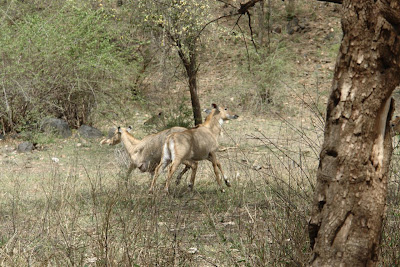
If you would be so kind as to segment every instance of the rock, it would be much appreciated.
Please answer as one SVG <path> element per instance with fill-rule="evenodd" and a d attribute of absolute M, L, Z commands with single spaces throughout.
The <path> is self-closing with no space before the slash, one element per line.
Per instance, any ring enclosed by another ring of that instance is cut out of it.
<path fill-rule="evenodd" d="M 299 25 L 299 21 L 297 17 L 293 17 L 290 21 L 288 21 L 286 28 L 287 29 L 287 33 L 290 35 L 291 35 L 298 30 Z"/>
<path fill-rule="evenodd" d="M 69 138 L 72 134 L 67 122 L 64 120 L 56 118 L 47 118 L 42 121 L 41 130 L 47 132 L 51 132 L 56 134 L 64 138 Z"/>
<path fill-rule="evenodd" d="M 78 130 L 79 135 L 85 138 L 96 138 L 103 137 L 103 133 L 99 130 L 93 127 L 86 125 L 82 125 Z"/>
<path fill-rule="evenodd" d="M 273 31 L 274 32 L 279 34 L 283 31 L 282 30 L 281 26 L 278 26 L 274 28 Z"/>
<path fill-rule="evenodd" d="M 262 166 L 257 165 L 253 165 L 252 168 L 257 171 L 262 169 Z"/>
<path fill-rule="evenodd" d="M 32 151 L 34 147 L 33 143 L 29 142 L 24 142 L 20 144 L 19 144 L 17 148 L 17 151 L 20 153 L 30 152 Z"/>
<path fill-rule="evenodd" d="M 188 249 L 188 253 L 193 254 L 197 253 L 198 251 L 199 250 L 195 247 L 192 247 Z"/>
<path fill-rule="evenodd" d="M 235 224 L 235 222 L 231 221 L 229 222 L 227 222 L 221 223 L 225 226 L 234 226 Z"/>
<path fill-rule="evenodd" d="M 301 23 L 297 17 L 293 17 L 288 23 L 286 27 L 287 31 L 288 34 L 290 35 L 296 32 L 306 32 L 310 31 L 309 25 L 307 24 Z"/>

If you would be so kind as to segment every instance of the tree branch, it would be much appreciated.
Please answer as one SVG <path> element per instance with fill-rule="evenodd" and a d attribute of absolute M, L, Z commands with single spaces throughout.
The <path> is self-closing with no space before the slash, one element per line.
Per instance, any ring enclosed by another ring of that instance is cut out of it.
<path fill-rule="evenodd" d="M 251 24 L 251 17 L 250 12 L 246 12 L 248 16 L 248 21 L 250 32 L 251 40 L 256 51 L 256 53 L 258 53 L 256 44 L 255 43 L 253 36 L 253 32 Z"/>
<path fill-rule="evenodd" d="M 243 4 L 240 4 L 240 9 L 238 11 L 239 14 L 243 14 L 247 13 L 249 9 L 255 5 L 256 3 L 262 1 L 260 0 L 251 0 Z"/>

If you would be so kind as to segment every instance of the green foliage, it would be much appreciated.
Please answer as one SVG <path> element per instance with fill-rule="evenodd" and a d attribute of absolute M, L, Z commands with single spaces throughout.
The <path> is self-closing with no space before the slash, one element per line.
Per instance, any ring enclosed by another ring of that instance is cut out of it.
<path fill-rule="evenodd" d="M 184 103 L 184 101 L 182 101 L 176 108 L 172 110 L 172 116 L 169 116 L 167 120 L 166 119 L 166 124 L 165 129 L 167 129 L 175 126 L 179 126 L 187 128 L 191 126 L 192 126 L 192 117 L 193 115 L 192 110 L 187 107 Z"/>
<path fill-rule="evenodd" d="M 78 1 L 67 1 L 57 7 L 58 11 L 54 16 L 54 10 L 44 10 L 40 12 L 27 12 L 22 20 L 14 20 L 12 24 L 4 20 L 0 23 L 2 30 L 0 37 L 0 45 L 3 51 L 1 60 L 2 70 L 0 78 L 3 88 L 3 92 L 0 96 L 0 101 L 7 104 L 0 106 L 0 118 L 4 123 L 7 130 L 24 130 L 38 123 L 42 117 L 51 115 L 57 117 L 64 117 L 72 127 L 85 123 L 90 123 L 90 115 L 101 99 L 107 98 L 112 99 L 124 93 L 126 90 L 111 90 L 117 87 L 126 88 L 131 80 L 125 78 L 129 76 L 135 77 L 137 72 L 138 60 L 131 60 L 134 53 L 135 46 L 126 47 L 120 31 L 116 24 L 115 15 L 104 9 L 93 9 L 89 6 Z"/>
<path fill-rule="evenodd" d="M 192 126 L 193 118 L 193 113 L 191 109 L 186 105 L 187 99 L 183 98 L 178 106 L 174 107 L 168 111 L 159 112 L 144 123 L 144 127 L 147 132 L 157 132 L 177 126 L 183 127 L 187 128 Z"/>
<path fill-rule="evenodd" d="M 149 29 L 159 31 L 167 35 L 166 37 L 178 42 L 182 49 L 186 49 L 196 43 L 206 23 L 211 20 L 211 9 L 209 1 L 183 0 L 172 0 L 151 1 L 141 0 L 134 4 L 141 10 L 141 15 L 140 19 L 144 22 L 143 26 Z M 165 42 L 164 38 L 161 42 Z"/>

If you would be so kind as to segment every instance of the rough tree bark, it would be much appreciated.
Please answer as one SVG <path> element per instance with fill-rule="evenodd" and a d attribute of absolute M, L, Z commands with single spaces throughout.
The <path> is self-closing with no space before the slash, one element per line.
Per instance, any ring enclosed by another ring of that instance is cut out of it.
<path fill-rule="evenodd" d="M 336 64 L 331 93 L 328 103 L 324 139 L 317 176 L 317 184 L 313 202 L 309 227 L 310 240 L 313 250 L 311 266 L 373 266 L 377 264 L 383 219 L 385 215 L 388 173 L 392 150 L 389 121 L 393 112 L 392 92 L 400 82 L 400 1 L 394 0 L 344 0 L 342 4 L 342 20 L 343 38 Z"/>

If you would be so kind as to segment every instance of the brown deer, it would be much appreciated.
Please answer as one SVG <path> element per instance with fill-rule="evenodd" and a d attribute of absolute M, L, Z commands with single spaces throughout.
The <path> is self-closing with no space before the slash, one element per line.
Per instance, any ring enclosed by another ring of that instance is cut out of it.
<path fill-rule="evenodd" d="M 172 133 L 184 131 L 188 129 L 181 127 L 174 127 L 155 134 L 148 135 L 141 140 L 136 139 L 130 132 L 132 128 L 130 127 L 126 128 L 118 127 L 111 139 L 106 139 L 101 141 L 101 144 L 115 145 L 122 142 L 131 159 L 131 163 L 127 173 L 127 178 L 136 167 L 143 172 L 149 172 L 153 178 L 154 172 L 161 159 L 162 149 L 164 143 L 168 135 Z M 177 184 L 183 175 L 187 172 L 191 165 L 187 165 L 177 177 Z"/>
<path fill-rule="evenodd" d="M 179 165 L 183 163 L 192 167 L 192 174 L 190 184 L 190 188 L 193 189 L 196 171 L 197 169 L 197 162 L 206 159 L 212 162 L 217 182 L 222 192 L 224 192 L 217 168 L 218 167 L 222 174 L 225 182 L 229 188 L 230 184 L 222 170 L 220 162 L 216 159 L 216 152 L 218 148 L 218 143 L 217 139 L 221 132 L 222 125 L 224 121 L 232 119 L 237 119 L 238 115 L 233 114 L 226 108 L 221 108 L 214 104 L 212 104 L 213 109 L 209 111 L 209 114 L 204 122 L 196 127 L 180 132 L 173 133 L 168 136 L 164 144 L 160 163 L 157 167 L 150 186 L 149 193 L 153 192 L 155 184 L 161 170 L 163 170 L 171 163 L 168 173 L 166 184 L 164 189 L 168 194 L 168 189 L 171 178 Z"/>

